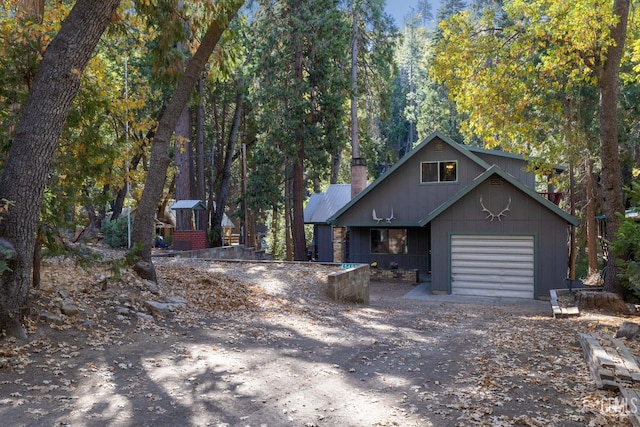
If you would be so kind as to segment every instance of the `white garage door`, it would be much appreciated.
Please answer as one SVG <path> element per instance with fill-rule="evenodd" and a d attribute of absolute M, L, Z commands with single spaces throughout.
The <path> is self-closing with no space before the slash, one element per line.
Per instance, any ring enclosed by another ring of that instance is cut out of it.
<path fill-rule="evenodd" d="M 532 236 L 480 236 L 454 235 L 451 239 L 451 286 L 452 294 L 479 296 L 530 298 L 534 298 L 534 242 Z"/>

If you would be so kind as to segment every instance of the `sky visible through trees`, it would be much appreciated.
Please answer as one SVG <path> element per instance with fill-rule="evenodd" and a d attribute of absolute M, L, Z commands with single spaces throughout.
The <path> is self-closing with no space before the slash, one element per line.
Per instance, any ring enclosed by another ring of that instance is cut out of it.
<path fill-rule="evenodd" d="M 402 27 L 406 16 L 412 11 L 412 8 L 416 8 L 419 0 L 386 0 L 385 12 L 389 14 L 394 19 L 395 23 L 398 28 Z M 440 0 L 435 0 L 428 2 L 432 7 L 432 13 L 435 15 L 440 6 Z"/>

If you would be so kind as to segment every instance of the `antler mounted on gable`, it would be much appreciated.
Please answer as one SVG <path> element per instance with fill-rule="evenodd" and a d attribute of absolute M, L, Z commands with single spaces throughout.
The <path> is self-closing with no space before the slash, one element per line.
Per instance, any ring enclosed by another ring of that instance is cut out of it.
<path fill-rule="evenodd" d="M 482 212 L 486 212 L 489 214 L 484 218 L 487 219 L 492 218 L 489 220 L 494 221 L 492 220 L 497 219 L 501 222 L 503 217 L 507 218 L 506 217 L 506 212 L 510 210 L 511 198 L 510 196 L 506 206 L 500 213 L 496 214 L 492 213 L 489 209 L 487 209 L 483 203 L 483 198 L 481 194 L 480 197 L 480 203 L 482 207 L 481 213 Z"/>
<path fill-rule="evenodd" d="M 389 217 L 385 218 L 385 219 L 387 223 L 391 223 L 392 220 L 395 219 L 393 208 L 391 209 L 391 213 Z"/>
<path fill-rule="evenodd" d="M 372 211 L 372 216 L 373 220 L 377 221 L 378 223 L 384 219 L 379 217 L 378 217 L 374 208 Z"/>

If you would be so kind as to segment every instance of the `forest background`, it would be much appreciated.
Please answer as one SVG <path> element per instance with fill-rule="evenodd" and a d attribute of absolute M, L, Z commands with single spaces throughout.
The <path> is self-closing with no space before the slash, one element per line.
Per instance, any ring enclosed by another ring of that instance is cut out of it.
<path fill-rule="evenodd" d="M 306 260 L 309 231 L 303 224 L 303 206 L 310 193 L 323 191 L 329 183 L 349 183 L 351 157 L 365 158 L 369 181 L 378 177 L 423 138 L 437 130 L 462 143 L 514 152 L 529 159 L 544 192 L 551 185 L 566 195 L 561 206 L 582 220 L 571 240 L 571 276 L 586 277 L 603 269 L 608 247 L 599 245 L 596 215 L 607 217 L 606 238 L 617 243 L 615 256 L 606 257 L 610 290 L 630 290 L 640 277 L 633 253 L 640 253 L 640 231 L 622 213 L 635 202 L 640 154 L 638 116 L 640 40 L 635 9 L 631 1 L 583 0 L 569 3 L 544 0 L 525 1 L 443 0 L 435 11 L 430 1 L 417 1 L 398 28 L 385 10 L 385 0 L 362 0 L 181 2 L 177 0 L 71 1 L 16 0 L 2 2 L 0 29 L 0 150 L 3 254 L 1 258 L 0 327 L 19 336 L 17 320 L 24 314 L 29 286 L 37 286 L 37 267 L 41 248 L 52 254 L 71 249 L 69 242 L 92 241 L 102 232 L 115 245 L 131 244 L 133 258 L 149 260 L 156 218 L 162 221 L 171 200 L 198 199 L 207 202 L 208 214 L 200 217 L 213 247 L 223 244 L 222 220 L 225 213 L 239 226 L 246 246 L 259 244 L 255 237 L 264 233 L 266 246 L 276 259 Z M 81 54 L 76 61 L 59 59 L 76 47 Z M 567 174 L 551 174 L 556 165 L 567 165 Z M 131 234 L 128 229 L 132 209 L 136 212 Z M 87 44 L 78 47 L 68 41 L 69 36 Z"/>

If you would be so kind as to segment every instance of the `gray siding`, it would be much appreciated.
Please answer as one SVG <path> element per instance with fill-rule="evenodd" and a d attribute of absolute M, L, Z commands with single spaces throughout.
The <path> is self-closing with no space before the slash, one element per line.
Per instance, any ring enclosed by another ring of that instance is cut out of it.
<path fill-rule="evenodd" d="M 331 225 L 314 225 L 315 250 L 317 251 L 317 255 L 316 261 L 323 262 L 333 262 L 333 252 L 332 229 Z"/>
<path fill-rule="evenodd" d="M 437 144 L 433 141 L 422 148 L 419 152 L 414 154 L 402 167 L 392 171 L 391 175 L 387 176 L 375 187 L 346 212 L 341 215 L 338 222 L 351 225 L 372 226 L 376 224 L 372 217 L 372 212 L 374 208 L 378 217 L 388 217 L 393 209 L 396 224 L 414 224 L 426 216 L 437 207 L 444 203 L 470 183 L 484 171 L 482 167 L 445 143 Z M 432 183 L 424 184 L 420 183 L 421 162 L 432 161 L 452 161 L 457 161 L 458 182 Z M 437 146 L 442 148 L 438 152 Z"/>
<path fill-rule="evenodd" d="M 496 165 L 514 177 L 526 186 L 532 189 L 535 189 L 535 175 L 526 171 L 527 163 L 524 159 L 521 159 L 482 152 L 473 152 L 479 157 L 490 165 Z"/>
<path fill-rule="evenodd" d="M 565 221 L 505 181 L 499 186 L 492 185 L 489 179 L 471 192 L 464 198 L 444 212 L 432 222 L 432 286 L 434 290 L 448 292 L 450 288 L 450 235 L 457 234 L 534 235 L 536 260 L 536 298 L 549 295 L 549 289 L 564 287 L 564 279 L 567 273 L 567 245 L 568 227 Z M 483 212 L 479 200 L 481 194 L 485 206 L 494 213 L 500 212 L 506 205 L 511 196 L 511 204 L 502 221 L 486 219 L 487 213 Z"/>

